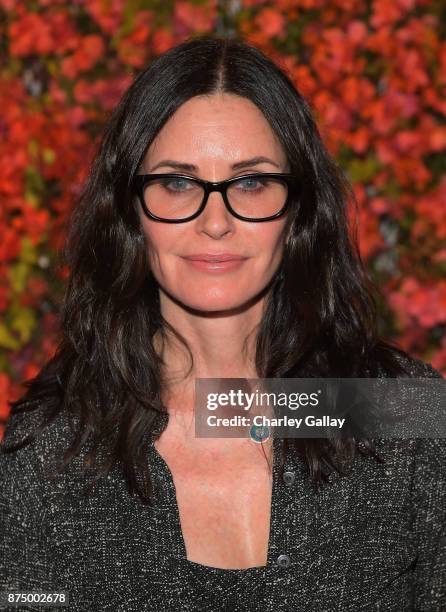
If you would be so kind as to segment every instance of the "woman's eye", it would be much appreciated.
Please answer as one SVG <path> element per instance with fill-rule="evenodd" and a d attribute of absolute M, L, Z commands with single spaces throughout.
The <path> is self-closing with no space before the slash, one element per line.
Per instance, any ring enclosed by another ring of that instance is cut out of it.
<path fill-rule="evenodd" d="M 255 190 L 264 184 L 261 180 L 254 178 L 247 178 L 242 180 L 238 183 L 243 190 Z"/>
<path fill-rule="evenodd" d="M 163 186 L 170 190 L 175 191 L 182 191 L 186 190 L 189 184 L 189 183 L 186 179 L 182 179 L 176 178 L 178 179 L 167 179 L 163 181 Z"/>

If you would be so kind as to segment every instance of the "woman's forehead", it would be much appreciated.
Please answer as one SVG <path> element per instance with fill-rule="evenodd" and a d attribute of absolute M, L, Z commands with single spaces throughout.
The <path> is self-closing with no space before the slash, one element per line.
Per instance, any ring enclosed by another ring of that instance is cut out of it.
<path fill-rule="evenodd" d="M 285 154 L 279 141 L 264 115 L 249 99 L 226 94 L 216 94 L 209 97 L 195 97 L 183 104 L 166 123 L 153 141 L 146 154 L 146 161 L 157 164 L 163 157 L 189 159 L 194 156 L 203 160 L 210 158 L 231 164 L 241 160 L 261 155 L 267 156 L 279 163 L 285 162 Z"/>

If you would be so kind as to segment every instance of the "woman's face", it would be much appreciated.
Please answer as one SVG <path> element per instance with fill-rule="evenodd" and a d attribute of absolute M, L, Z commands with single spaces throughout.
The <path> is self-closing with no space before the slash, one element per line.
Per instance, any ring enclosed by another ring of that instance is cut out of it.
<path fill-rule="evenodd" d="M 276 272 L 282 258 L 286 215 L 267 222 L 246 222 L 236 218 L 226 209 L 221 193 L 212 192 L 205 209 L 196 219 L 175 225 L 148 219 L 139 203 L 139 212 L 148 245 L 150 266 L 161 290 L 161 301 L 173 298 L 190 308 L 208 312 L 235 309 L 253 299 L 264 289 Z M 288 166 L 284 151 L 263 114 L 249 99 L 228 94 L 215 94 L 211 96 L 194 97 L 182 105 L 163 127 L 147 151 L 141 169 L 142 173 L 180 173 L 215 182 L 254 172 L 288 172 Z M 230 253 L 246 257 L 237 267 L 216 273 L 191 264 L 185 257 L 205 253 Z M 233 170 L 231 165 L 260 156 L 271 160 L 250 164 L 242 169 Z M 195 165 L 196 171 L 182 170 L 162 161 L 166 160 Z"/>

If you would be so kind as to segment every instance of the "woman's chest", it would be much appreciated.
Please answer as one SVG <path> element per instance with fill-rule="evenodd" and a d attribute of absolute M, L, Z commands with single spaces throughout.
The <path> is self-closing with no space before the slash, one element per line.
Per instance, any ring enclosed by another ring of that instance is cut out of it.
<path fill-rule="evenodd" d="M 189 450 L 175 448 L 175 452 L 161 444 L 157 450 L 167 466 L 174 486 L 175 499 L 174 503 L 181 529 L 181 533 L 188 560 L 207 566 L 237 569 L 266 565 L 271 516 L 272 486 L 272 473 L 267 460 L 249 448 L 234 447 L 234 456 L 220 455 L 214 451 L 199 450 L 192 454 Z"/>
<path fill-rule="evenodd" d="M 119 584 L 123 596 L 125 580 L 131 593 L 136 593 L 143 584 L 147 590 L 140 598 L 156 609 L 155 597 L 170 598 L 172 580 L 190 593 L 191 599 L 201 602 L 200 580 L 203 575 L 210 579 L 211 573 L 193 563 L 218 567 L 228 565 L 252 567 L 265 564 L 260 555 L 247 560 L 246 552 L 252 542 L 265 552 L 268 538 L 266 526 L 270 524 L 266 474 L 227 468 L 218 470 L 213 456 L 202 457 L 202 471 L 193 469 L 180 454 L 165 457 L 172 467 L 172 474 L 159 454 L 150 452 L 151 475 L 160 486 L 153 506 L 145 507 L 129 498 L 121 484 L 105 498 L 100 494 L 88 503 L 72 500 L 55 515 L 51 512 L 51 532 L 46 539 L 54 544 L 54 562 L 63 584 L 72 584 L 71 576 L 79 578 L 80 570 L 98 602 L 113 592 L 113 585 Z M 405 603 L 411 601 L 413 563 L 416 556 L 411 534 L 412 510 L 409 499 L 410 479 L 408 474 L 396 469 L 391 477 L 376 468 L 356 471 L 346 478 L 333 478 L 331 484 L 317 494 L 309 484 L 304 471 L 298 464 L 287 460 L 283 479 L 275 469 L 274 498 L 267 571 L 269 588 L 265 610 L 289 609 L 340 610 L 406 610 Z M 204 556 L 219 550 L 219 557 Z M 264 530 L 262 538 L 257 536 L 262 524 Z M 175 488 L 179 512 L 174 504 Z M 164 591 L 161 582 L 169 577 Z M 251 584 L 247 576 L 244 589 Z M 277 564 L 279 558 L 288 562 Z M 245 558 L 237 556 L 243 550 Z M 76 522 L 77 528 L 68 530 Z"/>

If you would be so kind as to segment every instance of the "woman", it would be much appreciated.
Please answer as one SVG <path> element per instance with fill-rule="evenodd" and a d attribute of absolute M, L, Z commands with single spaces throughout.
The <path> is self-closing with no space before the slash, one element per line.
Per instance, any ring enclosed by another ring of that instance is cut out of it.
<path fill-rule="evenodd" d="M 17 592 L 67 592 L 71 610 L 446 610 L 445 445 L 442 440 L 346 440 L 334 445 L 323 439 L 268 439 L 261 445 L 248 438 L 199 438 L 194 436 L 195 378 L 442 377 L 438 372 L 378 337 L 374 295 L 347 227 L 348 186 L 324 147 L 307 104 L 286 75 L 260 51 L 241 41 L 203 37 L 181 43 L 151 63 L 134 81 L 111 118 L 83 193 L 73 213 L 66 249 L 70 275 L 62 309 L 59 351 L 30 384 L 26 396 L 14 404 L 3 444 L 2 467 L 2 589 Z"/>

